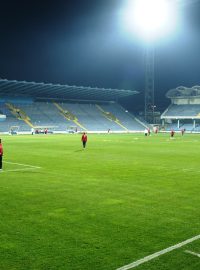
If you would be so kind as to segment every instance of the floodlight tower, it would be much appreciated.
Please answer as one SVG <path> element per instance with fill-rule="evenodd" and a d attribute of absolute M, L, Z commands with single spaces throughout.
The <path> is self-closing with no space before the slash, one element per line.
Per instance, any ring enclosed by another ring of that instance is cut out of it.
<path fill-rule="evenodd" d="M 154 65 L 155 67 L 155 51 L 156 41 L 162 37 L 169 35 L 170 32 L 176 28 L 177 23 L 178 9 L 182 7 L 200 2 L 200 0 L 125 0 L 126 4 L 125 5 L 122 13 L 122 17 L 127 29 L 132 34 L 137 34 L 142 39 L 145 44 L 145 78 L 144 101 L 144 115 L 146 120 L 150 123 L 154 123 L 155 117 L 155 109 L 156 107 L 154 102 L 155 82 L 154 77 L 155 79 Z"/>
<path fill-rule="evenodd" d="M 156 0 L 146 0 L 148 1 L 139 0 L 141 5 L 145 4 L 148 11 L 149 21 L 145 26 L 145 30 L 149 32 L 145 34 L 151 34 L 151 38 L 155 38 L 154 34 L 158 38 L 159 31 L 156 30 L 163 30 L 158 28 L 158 25 L 161 25 L 164 30 L 166 30 L 166 25 L 168 25 L 169 29 L 173 27 L 169 25 L 169 20 L 171 21 L 173 19 L 177 16 L 177 12 L 175 12 L 177 7 L 182 7 L 200 2 L 200 0 L 159 0 L 159 2 Z M 147 43 L 145 54 L 145 106 L 144 110 L 145 120 L 150 123 L 155 123 L 155 107 L 156 109 L 154 98 L 155 85 L 154 81 L 155 75 L 154 77 L 155 71 L 154 73 L 155 63 L 155 48 L 154 43 Z M 147 7 L 147 1 L 151 6 Z M 152 22 L 153 28 L 149 28 Z M 160 17 L 161 13 L 164 18 Z M 174 22 L 172 22 L 173 26 L 174 28 Z M 142 12 L 142 6 L 141 9 Z"/>
<path fill-rule="evenodd" d="M 154 114 L 155 110 L 154 95 L 154 58 L 154 46 L 147 46 L 145 52 L 145 86 L 144 105 L 144 112 L 145 120 L 150 123 L 154 124 L 155 120 Z"/>
<path fill-rule="evenodd" d="M 150 123 L 154 123 L 154 114 L 155 110 L 154 95 L 155 86 L 154 79 L 154 60 L 155 48 L 156 40 L 160 38 L 164 34 L 170 30 L 175 18 L 174 11 L 174 1 L 166 0 L 135 0 L 133 8 L 133 16 L 134 20 L 135 28 L 138 33 L 143 39 L 146 45 L 145 54 L 145 81 L 144 108 L 144 112 L 145 120 Z"/>

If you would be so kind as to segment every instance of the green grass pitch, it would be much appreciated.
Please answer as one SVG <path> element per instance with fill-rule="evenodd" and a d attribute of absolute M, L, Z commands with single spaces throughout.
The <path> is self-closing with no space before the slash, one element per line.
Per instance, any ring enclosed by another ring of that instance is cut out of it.
<path fill-rule="evenodd" d="M 0 174 L 0 270 L 114 270 L 200 234 L 200 135 L 195 134 L 175 135 L 175 139 L 170 139 L 169 134 L 159 134 L 146 137 L 142 134 L 131 134 L 117 135 L 113 134 L 95 135 L 89 134 L 87 148 L 83 151 L 81 143 L 81 135 L 43 135 L 1 136 L 4 148 L 4 157 L 3 170 Z M 200 239 L 141 265 L 133 269 L 144 270 L 200 270 L 200 257 L 184 252 L 187 250 L 200 254 Z M 41 168 L 29 167 L 24 165 L 36 166 Z"/>

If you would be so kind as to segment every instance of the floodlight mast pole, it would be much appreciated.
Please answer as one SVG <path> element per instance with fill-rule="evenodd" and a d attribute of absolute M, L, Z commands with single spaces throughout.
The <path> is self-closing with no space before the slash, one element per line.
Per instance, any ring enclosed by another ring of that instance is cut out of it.
<path fill-rule="evenodd" d="M 155 48 L 153 44 L 147 44 L 145 54 L 145 108 L 144 110 L 145 120 L 150 123 L 153 124 L 155 123 L 155 109 L 156 107 L 154 103 L 154 91 L 155 86 L 154 82 L 155 76 L 155 70 L 154 72 L 155 63 L 154 58 L 155 60 Z M 181 7 L 182 5 L 182 7 L 200 2 L 200 0 L 172 0 L 174 1 Z"/>
<path fill-rule="evenodd" d="M 154 116 L 155 105 L 154 104 L 154 86 L 155 88 L 154 79 L 154 57 L 155 53 L 154 46 L 152 45 L 148 45 L 146 46 L 145 55 L 145 113 L 144 111 L 145 116 L 145 120 L 149 123 L 154 124 L 155 117 Z"/>

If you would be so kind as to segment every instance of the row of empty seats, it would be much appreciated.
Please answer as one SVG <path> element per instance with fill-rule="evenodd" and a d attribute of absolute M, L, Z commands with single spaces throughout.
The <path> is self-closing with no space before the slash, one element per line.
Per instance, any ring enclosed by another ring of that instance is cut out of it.
<path fill-rule="evenodd" d="M 195 117 L 200 116 L 200 104 L 188 105 L 179 105 L 171 104 L 168 109 L 162 116 L 162 118 L 167 117 Z"/>
<path fill-rule="evenodd" d="M 17 101 L 18 102 L 12 101 L 12 104 L 0 103 L 0 111 L 6 115 L 6 120 L 0 123 L 0 132 L 9 132 L 12 127 L 19 127 L 19 131 L 29 131 L 33 128 L 50 128 L 55 131 L 67 131 L 71 127 L 77 127 L 78 132 L 84 130 L 91 131 L 126 131 L 130 130 L 135 131 L 140 131 L 144 130 L 144 126 L 131 114 L 126 112 L 119 104 L 113 103 L 100 104 L 88 103 L 57 102 L 45 101 L 38 101 L 30 103 L 23 102 Z"/>
<path fill-rule="evenodd" d="M 162 114 L 161 118 L 168 122 L 165 126 L 165 129 L 168 130 L 174 129 L 175 130 L 180 130 L 184 129 L 187 131 L 199 131 L 200 129 L 200 104 L 185 104 L 183 105 L 171 104 L 166 111 Z M 171 119 L 171 123 L 169 123 L 169 122 L 170 118 Z"/>

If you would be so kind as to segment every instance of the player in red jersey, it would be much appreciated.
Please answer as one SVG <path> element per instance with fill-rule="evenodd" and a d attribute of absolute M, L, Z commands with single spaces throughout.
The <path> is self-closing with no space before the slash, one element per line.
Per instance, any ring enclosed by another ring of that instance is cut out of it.
<path fill-rule="evenodd" d="M 175 131 L 172 129 L 170 133 L 172 139 L 174 137 Z"/>
<path fill-rule="evenodd" d="M 83 146 L 84 149 L 86 146 L 87 140 L 87 136 L 85 132 L 84 132 L 81 139 Z"/>
<path fill-rule="evenodd" d="M 2 143 L 0 138 L 0 170 L 2 170 L 2 166 L 3 152 L 3 148 Z"/>

